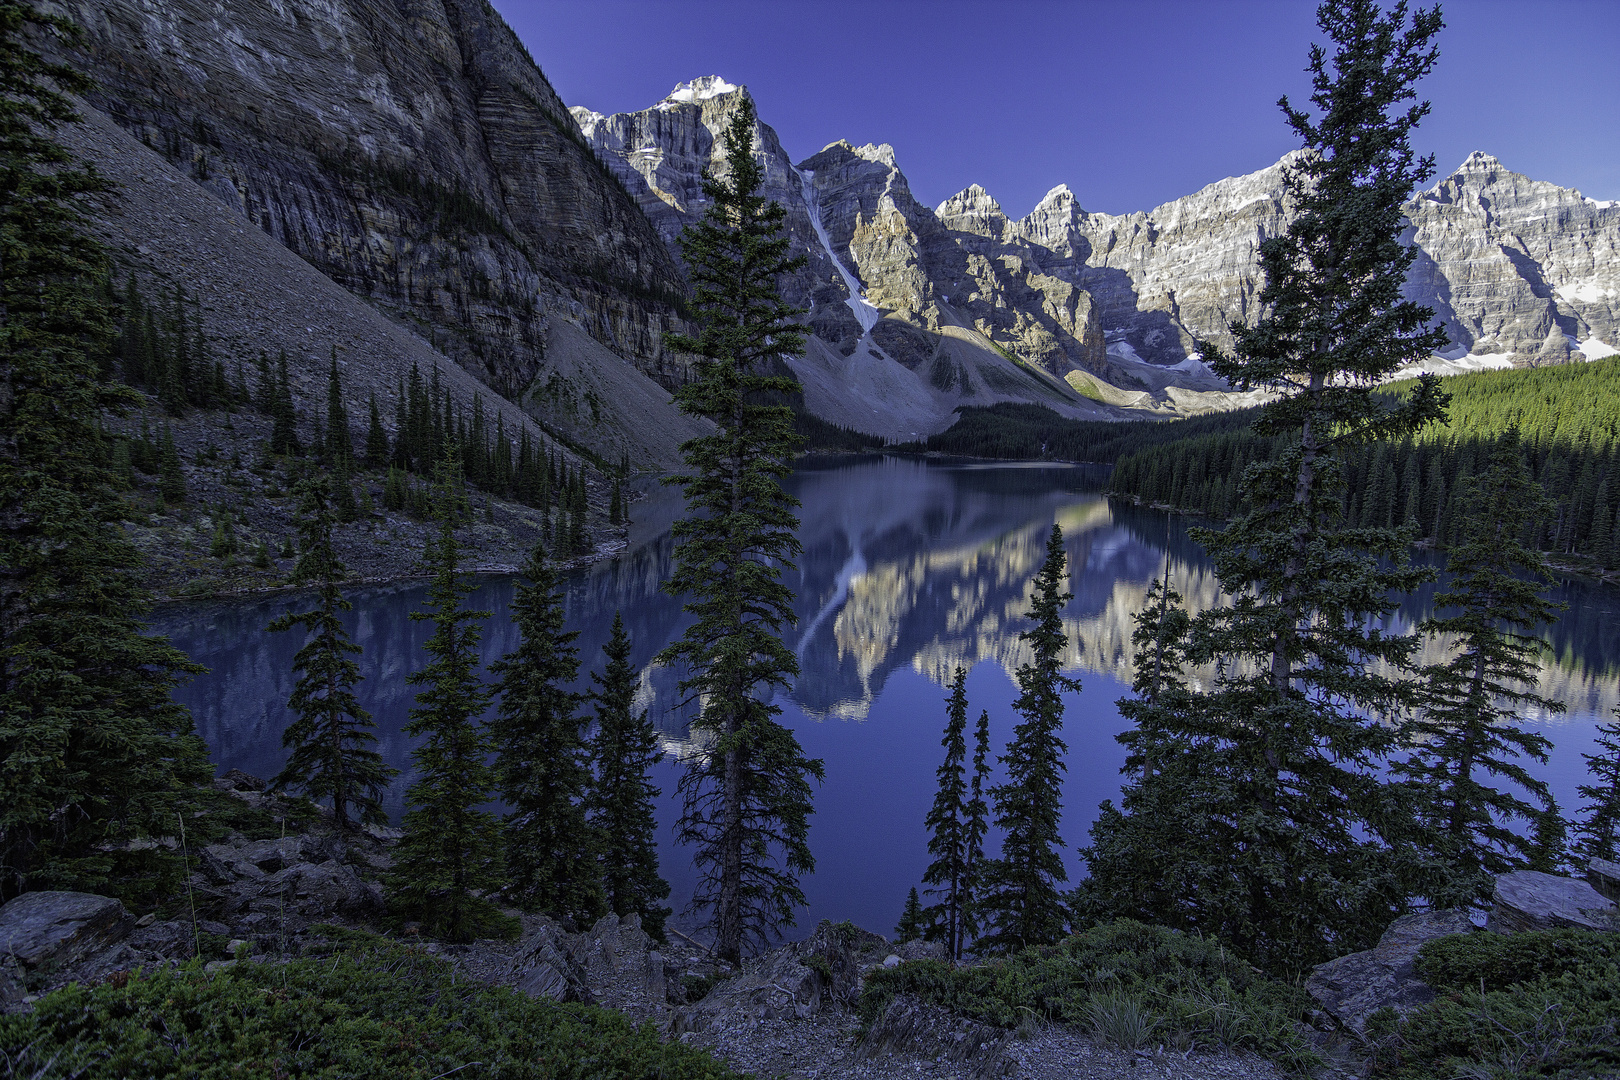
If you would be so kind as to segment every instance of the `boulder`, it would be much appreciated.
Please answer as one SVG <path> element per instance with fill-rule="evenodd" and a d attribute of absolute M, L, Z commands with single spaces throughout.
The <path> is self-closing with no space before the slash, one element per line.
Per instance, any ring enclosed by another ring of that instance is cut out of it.
<path fill-rule="evenodd" d="M 880 943 L 887 950 L 883 937 L 823 920 L 808 940 L 783 946 L 748 962 L 741 973 L 716 985 L 702 1001 L 671 1014 L 670 1033 L 709 1031 L 736 1023 L 790 1017 L 803 1019 L 829 1010 L 852 1007 L 861 990 L 861 950 Z"/>
<path fill-rule="evenodd" d="M 593 999 L 586 982 L 584 970 L 571 958 L 568 937 L 554 920 L 540 916 L 523 938 L 512 967 L 512 985 L 521 992 L 536 997 L 549 997 L 561 1002 L 591 1003 Z"/>
<path fill-rule="evenodd" d="M 39 891 L 20 895 L 0 907 L 0 954 L 15 973 L 19 971 L 26 977 L 42 976 L 73 965 L 125 938 L 134 927 L 135 920 L 116 899 L 80 892 Z"/>
<path fill-rule="evenodd" d="M 660 1011 L 666 1004 L 667 980 L 662 957 L 654 948 L 652 938 L 642 929 L 639 916 L 633 914 L 623 918 L 610 914 L 601 918 L 587 933 L 567 936 L 564 946 L 577 970 L 581 971 L 593 1001 L 606 1007 L 633 1011 Z"/>
<path fill-rule="evenodd" d="M 967 1069 L 974 1078 L 1003 1076 L 1014 1071 L 1016 1063 L 1006 1051 L 1014 1032 L 968 1019 L 939 1006 L 923 1002 L 911 995 L 902 994 L 893 999 L 883 1014 L 868 1030 L 856 1049 L 856 1059 L 868 1060 L 902 1052 L 933 1061 L 945 1060 Z"/>
<path fill-rule="evenodd" d="M 1497 876 L 1487 928 L 1495 932 L 1510 933 L 1563 927 L 1596 930 L 1620 930 L 1620 913 L 1615 904 L 1585 881 L 1534 871 L 1520 871 Z"/>
<path fill-rule="evenodd" d="M 267 877 L 258 888 L 256 910 L 265 910 L 264 902 L 285 903 L 298 914 L 315 917 L 337 914 L 359 915 L 379 911 L 384 903 L 378 887 L 361 879 L 350 866 L 333 861 L 318 864 L 295 863 Z"/>
<path fill-rule="evenodd" d="M 1620 862 L 1594 858 L 1588 862 L 1586 879 L 1593 888 L 1607 899 L 1620 902 Z"/>
<path fill-rule="evenodd" d="M 1340 957 L 1316 967 L 1305 983 L 1306 991 L 1340 1024 L 1360 1035 L 1369 1016 L 1381 1008 L 1390 1007 L 1401 1013 L 1433 1000 L 1435 992 L 1415 975 L 1414 964 L 1419 948 L 1427 941 L 1476 929 L 1468 912 L 1457 910 L 1422 911 L 1397 918 L 1373 949 Z"/>

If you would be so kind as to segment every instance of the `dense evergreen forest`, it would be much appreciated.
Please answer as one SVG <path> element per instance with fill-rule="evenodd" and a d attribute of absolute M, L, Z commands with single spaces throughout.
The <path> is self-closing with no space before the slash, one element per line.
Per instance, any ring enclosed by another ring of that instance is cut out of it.
<path fill-rule="evenodd" d="M 1455 543 L 1461 525 L 1453 496 L 1462 478 L 1481 472 L 1499 436 L 1516 427 L 1534 475 L 1557 505 L 1553 514 L 1524 538 L 1544 551 L 1588 556 L 1607 569 L 1620 564 L 1620 358 L 1584 364 L 1478 373 L 1447 378 L 1442 386 L 1450 396 L 1447 423 L 1430 425 L 1410 439 L 1364 445 L 1346 453 L 1347 523 L 1354 526 L 1417 525 L 1420 537 L 1445 547 Z M 1090 422 L 1067 420 L 1041 406 L 1005 403 L 985 408 L 963 408 L 951 429 L 906 448 L 987 457 L 1115 463 L 1110 492 L 1223 520 L 1240 511 L 1237 492 L 1247 466 L 1273 457 L 1280 437 L 1258 435 L 1249 427 L 1259 410 L 1249 409 L 1166 422 Z M 1408 387 L 1396 384 L 1387 393 L 1402 396 Z"/>
<path fill-rule="evenodd" d="M 1445 547 L 1456 543 L 1462 524 L 1454 497 L 1462 478 L 1481 472 L 1500 436 L 1517 428 L 1533 475 L 1556 505 L 1547 520 L 1529 523 L 1524 541 L 1548 552 L 1588 556 L 1605 568 L 1620 566 L 1616 513 L 1620 500 L 1620 359 L 1585 364 L 1472 374 L 1447 378 L 1442 385 L 1450 397 L 1447 423 L 1429 425 L 1411 438 L 1363 445 L 1346 454 L 1347 523 L 1354 526 L 1416 525 L 1420 537 Z M 1153 448 L 1132 448 L 1118 457 L 1110 489 L 1116 493 L 1220 519 L 1238 512 L 1237 487 L 1248 465 L 1272 456 L 1274 440 L 1241 427 L 1223 432 L 1200 431 L 1185 422 L 1167 426 L 1186 435 Z"/>

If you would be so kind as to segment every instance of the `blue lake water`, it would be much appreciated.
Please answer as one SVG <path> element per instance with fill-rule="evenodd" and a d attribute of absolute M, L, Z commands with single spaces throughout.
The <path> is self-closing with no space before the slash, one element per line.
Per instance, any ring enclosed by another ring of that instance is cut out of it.
<path fill-rule="evenodd" d="M 933 462 L 892 458 L 847 458 L 807 463 L 791 479 L 801 505 L 803 556 L 787 580 L 795 588 L 798 624 L 788 638 L 801 659 L 802 675 L 780 705 L 807 753 L 826 762 L 810 836 L 818 870 L 803 883 L 809 902 L 798 923 L 803 934 L 821 918 L 846 919 L 887 934 L 928 861 L 923 820 L 933 796 L 948 678 L 957 665 L 967 666 L 971 709 L 989 709 L 994 745 L 1001 748 L 1017 720 L 1011 709 L 1028 591 L 1054 520 L 1064 527 L 1075 597 L 1064 613 L 1071 644 L 1065 665 L 1084 687 L 1066 698 L 1067 768 L 1063 826 L 1072 877 L 1084 871 L 1072 850 L 1084 844 L 1099 801 L 1117 796 L 1123 751 L 1113 738 L 1124 727 L 1114 703 L 1130 679 L 1130 617 L 1169 558 L 1171 580 L 1195 610 L 1214 604 L 1219 593 L 1208 562 L 1179 519 L 1109 503 L 1097 493 L 1103 474 L 1085 467 Z M 298 633 L 267 634 L 263 627 L 297 601 L 280 594 L 271 598 L 167 605 L 154 614 L 151 626 L 210 670 L 177 690 L 219 765 L 267 778 L 279 770 Z M 636 517 L 625 554 L 569 576 L 569 627 L 580 631 L 581 689 L 601 656 L 615 611 L 623 611 L 641 673 L 640 699 L 664 735 L 661 861 L 677 909 L 691 896 L 690 855 L 672 842 L 673 794 L 687 718 L 675 690 L 677 673 L 651 665 L 651 658 L 686 626 L 679 602 L 658 589 L 671 570 L 670 524 L 680 509 L 674 494 L 660 489 L 631 507 Z M 1568 609 L 1551 631 L 1541 690 L 1569 704 L 1567 714 L 1531 718 L 1556 744 L 1551 760 L 1541 768 L 1567 813 L 1575 807 L 1596 725 L 1620 700 L 1616 653 L 1620 621 L 1620 590 L 1571 579 L 1553 590 Z M 409 782 L 411 741 L 401 733 L 414 697 L 404 678 L 424 663 L 421 647 L 432 627 L 406 617 L 425 601 L 424 583 L 357 589 L 348 629 L 363 647 L 361 699 L 375 717 L 382 755 L 402 771 L 387 799 L 397 817 Z M 486 663 L 515 647 L 516 633 L 505 612 L 515 586 L 510 578 L 484 578 L 469 604 L 494 612 L 483 635 Z M 1412 622 L 1426 614 L 1434 586 L 1413 597 L 1401 617 Z"/>

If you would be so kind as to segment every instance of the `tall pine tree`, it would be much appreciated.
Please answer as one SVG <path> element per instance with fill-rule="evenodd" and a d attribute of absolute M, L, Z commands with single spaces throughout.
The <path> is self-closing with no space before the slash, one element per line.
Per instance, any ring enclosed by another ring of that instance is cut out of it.
<path fill-rule="evenodd" d="M 1434 599 L 1435 608 L 1453 613 L 1426 619 L 1418 630 L 1452 639 L 1452 656 L 1425 670 L 1420 712 L 1407 728 L 1413 751 L 1394 771 L 1410 779 L 1432 838 L 1433 852 L 1450 871 L 1429 887 L 1430 898 L 1445 907 L 1487 902 L 1495 875 L 1526 867 L 1534 854 L 1534 841 L 1523 836 L 1523 826 L 1535 824 L 1552 799 L 1547 785 L 1530 774 L 1519 758 L 1545 763 L 1550 740 L 1518 723 L 1525 706 L 1561 713 L 1565 706 L 1534 693 L 1544 644 L 1533 632 L 1556 617 L 1556 608 L 1540 594 L 1552 581 L 1543 556 L 1520 541 L 1527 526 L 1545 519 L 1551 503 L 1530 475 L 1516 429 L 1499 438 L 1486 471 L 1465 481 L 1459 496 L 1464 514 L 1463 540 L 1447 559 L 1453 582 Z M 1503 780 L 1533 796 L 1535 803 L 1499 786 Z"/>
<path fill-rule="evenodd" d="M 424 647 L 432 660 L 406 680 L 420 688 L 404 732 L 423 741 L 411 754 L 417 777 L 406 793 L 407 809 L 390 882 L 391 905 L 400 917 L 420 921 L 427 932 L 449 941 L 463 942 L 507 927 L 495 906 L 483 895 L 501 886 L 499 823 L 491 812 L 479 808 L 494 795 L 494 772 L 486 760 L 492 744 L 480 721 L 492 694 L 480 677 L 480 625 L 491 614 L 462 606 L 469 589 L 458 570 L 460 550 L 453 530 L 462 510 L 461 476 L 453 455 L 438 464 L 433 495 L 439 534 L 427 552 L 432 576 L 426 612 L 411 612 L 412 620 L 433 622 L 435 631 Z"/>
<path fill-rule="evenodd" d="M 1215 933 L 1272 971 L 1292 971 L 1373 942 L 1433 868 L 1423 862 L 1420 826 L 1382 772 L 1412 698 L 1411 670 L 1416 638 L 1381 629 L 1401 596 L 1430 575 L 1405 561 L 1413 529 L 1343 527 L 1343 455 L 1360 444 L 1404 437 L 1444 414 L 1438 381 L 1425 375 L 1398 402 L 1376 392 L 1380 382 L 1446 343 L 1429 310 L 1400 297 L 1415 250 L 1402 244 L 1403 201 L 1433 170 L 1432 159 L 1416 160 L 1408 136 L 1429 107 L 1412 104 L 1415 84 L 1435 63 L 1439 10 L 1381 9 L 1376 0 L 1330 0 L 1318 7 L 1318 24 L 1335 46 L 1311 48 L 1315 117 L 1279 102 L 1304 151 L 1284 173 L 1292 224 L 1260 247 L 1265 284 L 1254 325 L 1233 324 L 1234 353 L 1204 345 L 1210 366 L 1236 385 L 1275 392 L 1254 427 L 1278 445 L 1274 458 L 1249 467 L 1241 488 L 1246 511 L 1223 532 L 1199 532 L 1232 603 L 1203 612 L 1190 628 L 1189 659 L 1217 670 L 1213 681 L 1162 722 L 1187 767 L 1136 776 L 1149 805 L 1178 816 L 1180 843 L 1157 856 L 1162 877 L 1190 884 L 1160 899 L 1157 921 Z M 1124 861 L 1143 844 L 1096 846 L 1090 872 L 1104 891 L 1128 891 L 1136 870 Z M 1191 776 L 1200 785 L 1181 799 L 1175 789 Z M 1132 821 L 1129 826 L 1163 830 L 1170 822 Z"/>
<path fill-rule="evenodd" d="M 649 934 L 662 941 L 664 923 L 671 910 L 657 903 L 668 896 L 671 889 L 658 872 L 654 802 L 660 790 L 649 778 L 650 769 L 663 759 L 656 731 L 645 710 L 635 712 L 636 672 L 630 660 L 632 646 L 620 613 L 616 613 L 609 642 L 603 647 L 606 663 L 602 674 L 592 673 L 596 726 L 589 753 L 597 774 L 586 805 L 599 840 L 600 875 L 611 911 L 621 916 L 636 914 Z"/>
<path fill-rule="evenodd" d="M 784 211 L 759 193 L 765 175 L 752 153 L 755 119 L 751 102 L 745 96 L 724 136 L 728 176 L 703 183 L 709 205 L 703 219 L 684 233 L 681 241 L 694 285 L 693 309 L 699 336 L 670 335 L 669 347 L 694 356 L 694 377 L 675 393 L 680 411 L 712 420 L 717 430 L 682 444 L 687 473 L 676 477 L 692 514 L 674 525 L 676 568 L 665 589 L 685 599 L 684 608 L 696 621 L 658 657 L 688 669 L 681 690 L 703 706 L 691 729 L 705 751 L 692 757 L 680 783 L 683 805 L 678 836 L 693 847 L 699 878 L 692 906 L 708 912 L 718 956 L 737 963 L 747 942 L 766 943 L 805 901 L 797 876 L 815 868 L 807 837 L 812 800 L 809 780 L 823 778 L 822 764 L 806 757 L 793 734 L 778 722 L 773 695 L 799 673 L 797 658 L 780 637 L 793 620 L 792 592 L 780 579 L 798 554 L 796 501 L 780 487 L 799 443 L 788 406 L 775 403 L 799 388 L 782 370 L 780 357 L 801 351 L 805 332 L 779 293 L 778 278 L 799 267 L 783 229 Z"/>
<path fill-rule="evenodd" d="M 1589 801 L 1581 808 L 1581 816 L 1574 824 L 1573 862 L 1582 867 L 1595 858 L 1620 862 L 1620 719 L 1597 725 L 1597 742 L 1602 751 L 1597 754 L 1584 754 L 1592 783 L 1578 786 L 1579 797 Z M 1614 713 L 1620 718 L 1620 707 Z"/>
<path fill-rule="evenodd" d="M 968 833 L 968 796 L 966 732 L 968 705 L 965 688 L 966 668 L 956 668 L 947 702 L 947 721 L 942 745 L 946 752 L 944 761 L 936 771 L 938 789 L 924 826 L 931 832 L 927 850 L 934 858 L 923 874 L 923 883 L 938 887 L 930 892 L 941 899 L 927 908 L 929 924 L 943 941 L 947 959 L 959 961 L 965 948 L 964 909 L 972 903 L 967 884 L 970 843 Z"/>
<path fill-rule="evenodd" d="M 980 952 L 1009 954 L 1030 946 L 1055 943 L 1064 933 L 1068 914 L 1058 885 L 1068 880 L 1061 852 L 1061 783 L 1066 745 L 1060 737 L 1063 714 L 1062 692 L 1080 690 L 1080 682 L 1061 674 L 1059 666 L 1068 643 L 1060 612 L 1074 594 L 1066 590 L 1067 558 L 1061 530 L 1055 523 L 1048 538 L 1046 558 L 1034 581 L 1029 618 L 1035 625 L 1019 637 L 1031 647 L 1031 660 L 1016 671 L 1020 693 L 1013 706 L 1023 716 L 1001 761 L 1007 767 L 1008 781 L 991 790 L 997 823 L 1004 831 L 1002 854 L 987 869 L 983 892 L 976 902 L 987 931 L 975 946 Z"/>
<path fill-rule="evenodd" d="M 301 627 L 310 635 L 293 659 L 293 670 L 302 674 L 287 704 L 297 717 L 283 733 L 283 745 L 291 750 L 287 764 L 272 781 L 273 788 L 296 787 L 315 800 L 330 798 L 336 824 L 344 831 L 362 824 L 387 823 L 379 799 L 389 780 L 398 771 L 386 765 L 374 747 L 376 740 L 370 713 L 361 706 L 353 689 L 362 679 L 354 658 L 362 648 L 350 640 L 338 614 L 351 608 L 339 585 L 348 572 L 334 550 L 330 481 L 318 474 L 301 480 L 293 490 L 300 498 L 298 527 L 301 535 L 301 554 L 292 574 L 293 583 L 316 585 L 317 607 L 276 618 L 267 629 L 274 633 Z"/>
<path fill-rule="evenodd" d="M 530 555 L 510 609 L 521 638 L 518 647 L 491 667 L 499 679 L 500 706 L 493 726 L 500 789 L 509 808 L 503 830 L 508 896 L 523 908 L 586 924 L 607 910 L 596 868 L 596 837 L 587 822 L 584 800 L 591 780 L 578 710 L 582 695 L 570 689 L 578 673 L 577 631 L 565 631 L 565 611 L 558 573 L 547 562 L 544 550 L 537 545 Z"/>
<path fill-rule="evenodd" d="M 73 68 L 46 62 L 23 44 L 33 34 L 77 35 L 70 23 L 16 0 L 0 2 L 0 299 L 0 792 L 0 900 L 41 887 L 110 893 L 138 903 L 176 886 L 182 866 L 166 845 L 129 842 L 172 835 L 177 815 L 210 772 L 205 748 L 170 691 L 179 679 L 200 669 L 162 639 L 145 636 L 140 620 L 151 599 L 139 581 L 140 557 L 118 524 L 124 515 L 100 422 L 104 411 L 120 412 L 140 401 L 132 390 L 103 380 L 101 358 L 112 342 L 112 326 L 98 283 L 106 272 L 104 254 L 85 231 L 84 200 L 108 192 L 109 183 L 58 145 L 53 130 L 79 120 L 66 93 L 84 93 L 90 83 Z"/>

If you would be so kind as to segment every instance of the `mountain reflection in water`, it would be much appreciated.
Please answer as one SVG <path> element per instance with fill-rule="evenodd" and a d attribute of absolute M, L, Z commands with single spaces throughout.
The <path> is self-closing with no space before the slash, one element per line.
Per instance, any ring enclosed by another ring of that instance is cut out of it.
<path fill-rule="evenodd" d="M 988 709 L 998 750 L 1014 726 L 1012 673 L 1027 657 L 1021 641 L 1028 591 L 1054 520 L 1065 530 L 1074 599 L 1063 612 L 1070 643 L 1064 664 L 1085 686 L 1067 697 L 1064 837 L 1069 846 L 1071 877 L 1083 869 L 1071 850 L 1083 845 L 1098 802 L 1117 796 L 1121 721 L 1113 704 L 1129 684 L 1131 618 L 1169 555 L 1171 582 L 1196 611 L 1218 602 L 1219 590 L 1208 562 L 1179 519 L 1103 500 L 1100 469 L 1032 464 L 941 463 L 891 457 L 808 461 L 790 481 L 800 501 L 802 556 L 786 580 L 795 589 L 797 626 L 788 636 L 803 671 L 783 704 L 783 719 L 827 769 L 810 835 L 819 870 L 804 883 L 811 904 L 800 920 L 802 931 L 824 916 L 888 932 L 927 861 L 922 821 L 933 795 L 948 678 L 956 666 L 968 666 L 971 709 Z M 614 614 L 622 610 L 641 675 L 638 707 L 649 709 L 671 755 L 659 770 L 662 862 L 678 905 L 691 893 L 689 854 L 673 846 L 667 827 L 678 813 L 671 793 L 691 714 L 675 688 L 680 674 L 650 662 L 687 625 L 678 600 L 659 591 L 671 568 L 670 524 L 680 510 L 678 495 L 660 487 L 631 508 L 637 517 L 626 553 L 568 577 L 568 626 L 578 631 L 583 668 L 599 668 Z M 150 625 L 211 670 L 178 690 L 219 765 L 269 777 L 279 770 L 298 633 L 267 635 L 264 626 L 295 603 L 281 597 L 169 605 L 155 613 Z M 1569 608 L 1549 634 L 1552 652 L 1543 665 L 1542 692 L 1568 702 L 1569 714 L 1541 719 L 1556 748 L 1545 774 L 1566 812 L 1573 810 L 1594 726 L 1620 698 L 1615 659 L 1620 607 L 1615 589 L 1570 581 L 1553 590 Z M 432 627 L 406 617 L 425 601 L 425 582 L 355 590 L 346 621 L 362 653 L 360 699 L 374 715 L 381 754 L 401 771 L 385 802 L 397 818 L 408 783 L 410 741 L 401 733 L 415 694 L 404 678 L 425 663 L 421 648 Z M 469 603 L 496 613 L 484 629 L 486 664 L 516 646 L 516 631 L 505 613 L 515 588 L 510 578 L 483 578 Z M 1414 596 L 1399 618 L 1407 626 L 1428 613 L 1436 585 Z M 1424 659 L 1439 659 L 1444 647 L 1430 644 Z"/>

